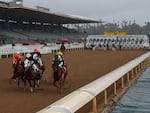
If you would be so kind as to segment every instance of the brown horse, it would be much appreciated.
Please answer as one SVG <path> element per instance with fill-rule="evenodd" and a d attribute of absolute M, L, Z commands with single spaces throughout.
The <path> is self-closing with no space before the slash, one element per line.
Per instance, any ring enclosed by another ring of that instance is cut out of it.
<path fill-rule="evenodd" d="M 17 82 L 18 86 L 20 85 L 20 78 L 23 82 L 23 77 L 22 79 L 23 73 L 23 69 L 22 65 L 18 63 L 14 63 L 13 66 L 13 76 L 12 76 L 10 81 L 13 80 L 15 80 L 15 82 L 17 78 Z"/>
<path fill-rule="evenodd" d="M 58 65 L 58 63 L 56 60 L 52 66 L 53 70 L 53 84 L 55 87 L 61 91 L 63 85 L 64 85 L 66 77 L 67 77 L 67 65 L 65 64 L 62 70 Z"/>
<path fill-rule="evenodd" d="M 40 76 L 40 80 L 39 78 L 38 83 L 39 85 L 42 78 L 42 76 L 44 73 L 45 69 L 45 65 L 41 58 L 38 58 L 35 62 L 36 65 L 40 71 L 39 70 Z"/>
<path fill-rule="evenodd" d="M 33 88 L 37 87 L 35 86 L 39 87 L 39 82 L 38 81 L 41 77 L 41 76 L 39 72 L 34 72 L 33 68 L 31 67 L 29 67 L 24 74 L 24 89 L 26 89 L 26 82 L 28 81 L 30 87 L 30 91 L 33 92 Z"/>

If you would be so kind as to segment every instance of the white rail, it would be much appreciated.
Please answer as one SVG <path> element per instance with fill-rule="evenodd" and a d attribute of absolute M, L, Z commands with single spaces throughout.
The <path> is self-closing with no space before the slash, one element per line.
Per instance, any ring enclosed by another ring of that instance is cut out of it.
<path fill-rule="evenodd" d="M 9 54 L 13 54 L 14 52 L 18 52 L 18 51 L 23 53 L 32 52 L 33 52 L 34 48 L 38 48 L 41 53 L 41 54 L 52 53 L 54 51 L 58 51 L 60 48 L 61 44 L 57 44 L 53 43 L 51 44 L 46 45 L 48 46 L 38 45 L 27 45 L 29 46 L 18 45 L 14 46 L 10 45 L 0 46 L 0 58 L 2 58 L 2 55 L 6 55 L 8 56 Z M 72 43 L 70 44 L 65 44 L 66 50 L 72 50 L 77 49 L 75 50 L 82 49 L 84 48 L 84 44 L 82 43 Z"/>
<path fill-rule="evenodd" d="M 45 108 L 37 112 L 38 113 L 73 113 L 80 109 L 83 106 L 95 98 L 97 95 L 106 90 L 106 88 L 107 88 L 118 80 L 122 77 L 127 73 L 140 64 L 150 56 L 150 52 L 147 52 L 147 53 L 137 58 L 122 66 L 109 73 L 90 83 L 78 89 L 61 99 L 52 104 Z M 142 65 L 139 67 L 143 67 Z"/>

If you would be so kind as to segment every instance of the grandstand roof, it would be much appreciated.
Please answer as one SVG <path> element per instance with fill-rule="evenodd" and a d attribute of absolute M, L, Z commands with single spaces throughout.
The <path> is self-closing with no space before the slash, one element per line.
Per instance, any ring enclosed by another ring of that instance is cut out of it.
<path fill-rule="evenodd" d="M 33 22 L 41 22 L 46 23 L 44 22 L 55 24 L 66 24 L 83 23 L 97 23 L 100 21 L 93 19 L 87 18 L 83 18 L 78 16 L 74 16 L 60 13 L 55 13 L 44 11 L 40 11 L 36 9 L 29 8 L 23 7 L 6 7 L 0 6 L 0 19 L 9 20 L 13 20 L 18 22 L 22 21 Z"/>

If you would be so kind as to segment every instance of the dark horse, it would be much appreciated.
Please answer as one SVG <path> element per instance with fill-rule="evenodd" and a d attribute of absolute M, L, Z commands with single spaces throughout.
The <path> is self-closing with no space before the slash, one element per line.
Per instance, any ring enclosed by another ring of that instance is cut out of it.
<path fill-rule="evenodd" d="M 26 84 L 27 80 L 30 86 L 30 91 L 33 92 L 33 88 L 37 87 L 35 86 L 39 87 L 39 82 L 38 81 L 41 77 L 40 73 L 38 72 L 34 72 L 33 68 L 30 66 L 24 74 L 24 89 L 26 89 Z"/>
<path fill-rule="evenodd" d="M 14 63 L 13 66 L 13 77 L 12 75 L 11 80 L 16 80 L 17 78 L 17 83 L 19 87 L 20 84 L 20 78 L 23 82 L 22 74 L 23 76 L 23 66 L 22 65 L 18 63 Z"/>
<path fill-rule="evenodd" d="M 58 63 L 56 60 L 52 66 L 53 70 L 53 85 L 59 89 L 61 90 L 67 76 L 67 66 L 65 63 L 63 70 L 60 68 L 59 69 Z M 63 75 L 64 75 L 64 76 L 63 77 Z"/>

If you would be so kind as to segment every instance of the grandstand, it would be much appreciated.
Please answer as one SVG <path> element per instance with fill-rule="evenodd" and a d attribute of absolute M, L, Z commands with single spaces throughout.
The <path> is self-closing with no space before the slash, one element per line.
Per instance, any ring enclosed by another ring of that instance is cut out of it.
<path fill-rule="evenodd" d="M 27 8 L 28 7 L 23 7 L 22 2 L 22 0 L 14 0 L 14 2 L 7 3 L 3 2 L 0 5 L 0 40 L 6 43 L 11 43 L 18 42 L 18 40 L 25 40 L 29 41 L 32 40 L 40 42 L 42 41 L 48 42 L 54 40 L 58 40 L 63 37 L 66 37 L 71 40 L 78 39 L 80 39 L 87 36 L 86 33 L 79 32 L 78 30 L 73 29 L 73 27 L 69 28 L 68 26 L 72 26 L 78 24 L 94 23 L 98 23 L 99 21 L 92 19 L 88 18 L 84 18 L 79 16 L 70 15 L 61 13 L 54 13 L 37 9 Z"/>

